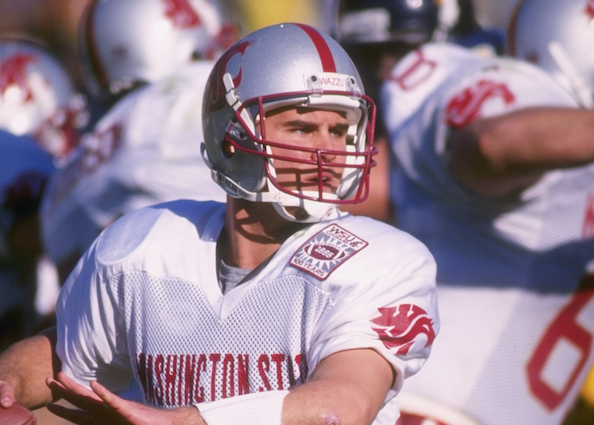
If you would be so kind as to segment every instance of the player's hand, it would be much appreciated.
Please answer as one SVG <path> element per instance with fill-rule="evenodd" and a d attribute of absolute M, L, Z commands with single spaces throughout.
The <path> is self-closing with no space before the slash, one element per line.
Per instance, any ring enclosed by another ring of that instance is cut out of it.
<path fill-rule="evenodd" d="M 63 398 L 81 410 L 77 410 L 54 404 L 48 405 L 48 410 L 60 417 L 79 425 L 99 424 L 122 425 L 180 425 L 185 424 L 206 425 L 200 416 L 197 409 L 193 407 L 185 407 L 169 410 L 155 408 L 120 398 L 95 381 L 90 382 L 92 391 L 75 382 L 61 371 L 58 375 L 58 381 L 48 378 L 46 382 L 48 386 L 58 397 Z"/>
<path fill-rule="evenodd" d="M 0 409 L 7 409 L 14 404 L 15 400 L 14 395 L 14 389 L 5 381 L 0 381 Z"/>
<path fill-rule="evenodd" d="M 15 402 L 15 396 L 14 389 L 7 382 L 0 380 L 0 408 L 8 408 L 12 406 Z"/>

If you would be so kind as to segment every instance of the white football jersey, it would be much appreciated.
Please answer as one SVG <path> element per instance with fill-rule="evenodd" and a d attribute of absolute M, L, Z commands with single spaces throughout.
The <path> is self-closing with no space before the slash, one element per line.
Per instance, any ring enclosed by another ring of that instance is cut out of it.
<path fill-rule="evenodd" d="M 398 213 L 398 227 L 421 240 L 435 257 L 438 266 L 437 285 L 442 330 L 428 363 L 420 373 L 406 382 L 403 391 L 459 410 L 482 424 L 495 425 L 523 424 L 558 425 L 572 406 L 594 358 L 594 164 L 576 168 L 548 172 L 533 186 L 514 199 L 498 200 L 471 193 L 450 174 L 447 165 L 447 133 L 453 128 L 461 128 L 474 119 L 496 115 L 531 106 L 554 106 L 577 108 L 578 103 L 547 74 L 529 64 L 505 58 L 477 59 L 458 48 L 428 44 L 397 66 L 382 93 L 413 107 L 395 117 L 385 116 L 391 131 L 391 146 L 399 164 L 391 172 L 391 197 Z M 402 76 L 412 77 L 419 70 L 417 84 L 401 84 Z M 430 91 L 423 87 L 424 83 L 432 84 Z"/>
<path fill-rule="evenodd" d="M 57 264 L 77 252 L 83 253 L 103 229 L 124 214 L 140 207 L 177 199 L 215 200 L 225 201 L 225 194 L 212 179 L 208 168 L 201 157 L 202 127 L 201 113 L 204 88 L 213 63 L 201 62 L 188 66 L 174 74 L 124 97 L 97 123 L 93 132 L 84 136 L 81 144 L 54 180 L 45 198 L 42 211 L 43 237 L 47 252 Z"/>
<path fill-rule="evenodd" d="M 286 389 L 304 382 L 322 359 L 338 351 L 370 347 L 386 358 L 396 372 L 396 379 L 374 424 L 394 425 L 398 415 L 396 396 L 405 378 L 417 372 L 425 362 L 439 327 L 439 322 L 434 291 L 435 264 L 431 255 L 423 245 L 409 235 L 378 221 L 337 212 L 333 218 L 307 227 L 291 236 L 265 264 L 251 272 L 246 281 L 223 295 L 218 284 L 216 244 L 224 224 L 225 204 L 213 202 L 198 202 L 185 200 L 144 208 L 128 214 L 104 231 L 81 260 L 65 284 L 58 302 L 58 352 L 63 364 L 63 370 L 85 386 L 95 378 L 114 391 L 126 386 L 132 373 L 143 390 L 145 402 L 155 406 L 172 407 L 212 401 L 249 393 Z"/>

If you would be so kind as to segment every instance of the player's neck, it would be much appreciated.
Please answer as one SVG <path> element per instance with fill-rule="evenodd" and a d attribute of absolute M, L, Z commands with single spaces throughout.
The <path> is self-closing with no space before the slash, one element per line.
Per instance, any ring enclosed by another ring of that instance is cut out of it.
<path fill-rule="evenodd" d="M 283 243 L 289 237 L 298 230 L 305 226 L 302 224 L 290 222 L 280 217 L 271 204 L 267 203 L 256 203 L 234 198 L 229 198 L 227 203 L 226 222 L 225 228 L 218 242 L 221 244 L 219 252 L 223 260 L 230 266 L 251 269 L 255 268 L 272 255 Z"/>

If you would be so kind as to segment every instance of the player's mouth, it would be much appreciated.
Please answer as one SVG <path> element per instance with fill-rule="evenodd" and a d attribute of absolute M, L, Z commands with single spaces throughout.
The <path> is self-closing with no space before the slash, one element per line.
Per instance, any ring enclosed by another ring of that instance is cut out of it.
<path fill-rule="evenodd" d="M 337 189 L 339 181 L 339 177 L 335 171 L 327 170 L 322 170 L 322 173 L 315 173 L 303 175 L 299 185 L 302 190 L 317 190 L 321 187 L 323 192 L 335 193 Z"/>

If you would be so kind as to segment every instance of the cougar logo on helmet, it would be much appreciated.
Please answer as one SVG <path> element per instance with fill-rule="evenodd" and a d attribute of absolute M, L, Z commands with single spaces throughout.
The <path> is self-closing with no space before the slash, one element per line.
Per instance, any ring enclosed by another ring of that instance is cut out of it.
<path fill-rule="evenodd" d="M 231 59 L 237 54 L 244 55 L 247 48 L 250 44 L 249 42 L 241 42 L 227 50 L 215 66 L 209 77 L 207 87 L 210 88 L 210 92 L 205 94 L 208 96 L 209 102 L 204 104 L 209 106 L 204 112 L 206 113 L 213 112 L 223 109 L 226 105 L 226 90 L 222 83 L 223 77 L 227 72 L 227 66 Z M 242 79 L 242 71 L 240 67 L 237 75 L 233 77 L 233 83 L 234 87 L 238 87 L 241 83 Z"/>
<path fill-rule="evenodd" d="M 406 355 L 414 343 L 418 335 L 425 334 L 427 338 L 424 348 L 431 345 L 436 336 L 433 326 L 433 321 L 428 315 L 426 311 L 416 305 L 408 304 L 403 304 L 396 307 L 386 307 L 378 309 L 381 316 L 370 321 L 379 326 L 378 328 L 372 328 L 378 335 L 383 344 L 389 349 L 393 349 L 397 348 L 397 354 Z"/>
<path fill-rule="evenodd" d="M 166 16 L 172 19 L 175 26 L 182 28 L 190 28 L 198 26 L 201 24 L 200 18 L 196 12 L 190 4 L 188 0 L 163 0 L 166 6 Z"/>
<path fill-rule="evenodd" d="M 18 53 L 10 57 L 1 65 L 0 72 L 0 92 L 3 96 L 8 88 L 13 85 L 17 85 L 21 91 L 23 101 L 29 101 L 33 99 L 32 91 L 28 84 L 26 76 L 26 67 L 37 60 L 33 54 L 22 54 Z"/>

